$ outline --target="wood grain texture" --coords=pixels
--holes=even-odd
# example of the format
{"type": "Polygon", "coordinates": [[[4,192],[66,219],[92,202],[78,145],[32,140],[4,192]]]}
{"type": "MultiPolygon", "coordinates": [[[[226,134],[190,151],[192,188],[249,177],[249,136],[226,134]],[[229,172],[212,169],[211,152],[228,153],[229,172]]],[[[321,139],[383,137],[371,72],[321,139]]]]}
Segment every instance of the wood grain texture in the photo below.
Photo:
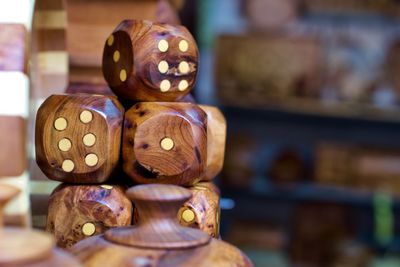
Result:
{"type": "Polygon", "coordinates": [[[203,180],[208,181],[213,179],[219,174],[223,167],[224,162],[225,150],[227,127],[226,121],[224,116],[218,108],[212,106],[200,105],[200,108],[204,110],[207,115],[207,165],[205,175],[203,176],[203,180]]]}
{"type": "Polygon", "coordinates": [[[35,138],[36,148],[36,160],[39,166],[49,179],[74,183],[102,183],[108,179],[117,166],[120,154],[120,146],[122,125],[124,109],[116,99],[108,96],[78,94],[76,95],[54,95],[48,98],[38,110],[36,121],[36,134],[35,138]],[[85,144],[85,139],[89,134],[92,144],[85,144]],[[57,123],[61,123],[60,128],[56,129],[57,123]]]}
{"type": "Polygon", "coordinates": [[[13,71],[26,72],[27,58],[26,52],[27,52],[26,44],[27,40],[27,32],[25,26],[21,24],[0,24],[0,71],[13,71]]]}
{"type": "Polygon", "coordinates": [[[2,148],[0,151],[0,180],[2,176],[3,177],[20,176],[25,170],[27,166],[26,143],[26,123],[23,117],[17,116],[0,116],[0,147],[2,148]],[[10,159],[10,155],[12,155],[12,159],[10,159]]]}
{"type": "Polygon", "coordinates": [[[64,9],[63,0],[36,0],[32,20],[30,59],[31,63],[31,85],[32,83],[31,97],[35,99],[42,99],[54,94],[64,93],[66,87],[68,82],[68,56],[66,46],[66,26],[67,24],[66,13],[64,9]]]}
{"type": "Polygon", "coordinates": [[[151,0],[145,1],[131,1],[119,0],[113,1],[97,0],[93,1],[77,0],[64,0],[67,17],[67,46],[70,59],[70,65],[73,69],[74,66],[101,66],[101,58],[104,41],[117,24],[123,20],[128,18],[143,19],[165,23],[180,24],[175,11],[168,2],[151,0]]]}
{"type": "Polygon", "coordinates": [[[190,196],[190,191],[180,187],[168,185],[141,185],[130,189],[128,194],[138,208],[140,221],[137,226],[109,230],[105,235],[89,238],[78,243],[70,250],[87,266],[148,266],[244,266],[253,266],[248,258],[237,249],[226,243],[212,238],[198,230],[181,226],[177,222],[176,215],[179,208],[190,196]],[[201,240],[205,237],[209,237],[196,245],[195,240],[201,240]]]}
{"type": "Polygon", "coordinates": [[[54,242],[50,235],[41,232],[17,228],[3,228],[2,219],[3,221],[3,208],[10,200],[20,193],[20,190],[12,186],[4,185],[0,185],[0,266],[15,267],[42,267],[59,266],[66,267],[81,266],[75,259],[68,255],[53,248],[54,242]]]}
{"type": "Polygon", "coordinates": [[[207,155],[207,118],[205,113],[196,105],[188,103],[167,103],[145,102],[137,104],[127,111],[125,117],[122,150],[123,167],[125,172],[137,183],[155,183],[172,184],[189,186],[194,184],[199,181],[205,170],[207,155]],[[163,139],[171,139],[173,143],[169,150],[163,149],[162,145],[163,139]]]}
{"type": "Polygon", "coordinates": [[[107,82],[116,95],[122,98],[134,101],[174,101],[189,93],[195,84],[197,74],[198,56],[198,51],[197,46],[193,38],[189,32],[185,27],[154,23],[149,21],[129,20],[121,22],[107,40],[104,45],[103,60],[103,74],[107,82]],[[120,54],[119,60],[115,60],[115,52],[120,54]],[[160,70],[160,64],[164,65],[160,70]]]}
{"type": "Polygon", "coordinates": [[[207,182],[201,182],[187,189],[191,191],[192,196],[179,210],[178,215],[178,219],[181,225],[199,229],[203,231],[212,237],[217,238],[219,237],[220,216],[220,207],[219,205],[220,197],[218,188],[214,184],[207,182]]]}
{"type": "Polygon", "coordinates": [[[100,234],[111,228],[131,225],[132,218],[132,206],[131,201],[125,196],[125,191],[121,186],[97,185],[67,185],[63,184],[56,188],[50,196],[46,230],[53,234],[59,247],[66,248],[70,247],[79,241],[90,236],[100,234]],[[94,224],[95,228],[88,232],[83,227],[92,227],[94,224]]]}
{"type": "Polygon", "coordinates": [[[210,237],[199,230],[180,226],[176,218],[177,210],[191,197],[190,191],[182,187],[171,185],[166,185],[154,184],[152,185],[141,185],[130,188],[127,192],[128,197],[134,202],[139,216],[135,227],[117,228],[110,230],[105,233],[105,238],[110,241],[118,244],[142,248],[163,249],[171,248],[178,249],[185,249],[204,245],[210,242],[210,237]]]}

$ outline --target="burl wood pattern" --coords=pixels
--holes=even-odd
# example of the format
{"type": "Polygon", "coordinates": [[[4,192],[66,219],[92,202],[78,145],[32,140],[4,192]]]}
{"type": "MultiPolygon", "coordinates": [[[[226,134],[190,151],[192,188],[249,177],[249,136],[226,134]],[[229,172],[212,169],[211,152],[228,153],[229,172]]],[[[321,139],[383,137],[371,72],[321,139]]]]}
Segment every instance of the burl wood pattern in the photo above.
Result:
{"type": "Polygon", "coordinates": [[[223,168],[225,152],[226,137],[227,127],[226,121],[224,116],[218,108],[211,106],[204,105],[200,105],[200,108],[204,110],[207,115],[207,165],[205,174],[202,180],[207,181],[214,179],[220,172],[223,168]]]}
{"type": "Polygon", "coordinates": [[[27,33],[24,25],[20,24],[0,24],[0,71],[15,71],[26,72],[26,43],[27,33]]]}
{"type": "Polygon", "coordinates": [[[82,266],[75,259],[65,253],[53,248],[54,242],[50,235],[36,231],[17,228],[3,228],[3,210],[5,205],[21,191],[15,187],[4,185],[0,185],[0,266],[15,267],[19,266],[30,267],[50,267],[54,266],[71,267],[77,267],[82,266]]]}
{"type": "Polygon", "coordinates": [[[132,179],[138,183],[157,183],[172,184],[188,186],[192,185],[199,181],[205,169],[207,157],[207,119],[206,115],[200,108],[193,104],[187,103],[166,103],[147,102],[135,104],[125,115],[122,150],[123,166],[124,170],[132,179]]]}
{"type": "Polygon", "coordinates": [[[181,187],[170,185],[140,185],[128,190],[128,194],[138,209],[140,219],[137,226],[108,230],[105,235],[89,238],[78,243],[70,250],[87,266],[166,266],[252,266],[251,262],[239,250],[224,242],[213,239],[199,230],[180,226],[176,218],[179,207],[190,198],[190,191],[181,187]]]}
{"type": "Polygon", "coordinates": [[[121,104],[113,97],[97,95],[53,95],[46,100],[39,109],[37,114],[35,142],[36,146],[36,159],[39,166],[49,179],[73,183],[101,183],[107,180],[118,164],[120,153],[120,145],[122,125],[124,110],[121,104]]]}
{"type": "Polygon", "coordinates": [[[127,226],[131,224],[132,216],[132,205],[130,201],[126,196],[124,190],[120,186],[102,185],[61,185],[54,191],[50,197],[46,230],[54,235],[58,246],[64,248],[70,247],[79,241],[85,238],[102,233],[113,227],[127,226]]]}
{"type": "Polygon", "coordinates": [[[134,101],[174,101],[190,92],[196,80],[198,66],[198,51],[197,46],[192,36],[185,27],[154,23],[149,21],[143,21],[125,20],[117,27],[107,40],[104,47],[103,60],[103,73],[107,82],[116,95],[122,98],[134,101]]]}
{"type": "Polygon", "coordinates": [[[0,178],[3,177],[19,176],[23,173],[26,168],[27,157],[26,156],[26,128],[25,121],[22,117],[18,116],[0,116],[0,148],[1,146],[0,155],[0,178]],[[12,155],[12,159],[10,159],[10,155],[12,155]]]}
{"type": "Polygon", "coordinates": [[[206,182],[198,183],[192,187],[188,188],[191,192],[192,196],[180,209],[178,213],[178,217],[180,224],[186,226],[199,229],[203,231],[211,236],[215,238],[219,238],[220,212],[220,208],[219,203],[220,199],[219,190],[214,184],[206,182]]]}

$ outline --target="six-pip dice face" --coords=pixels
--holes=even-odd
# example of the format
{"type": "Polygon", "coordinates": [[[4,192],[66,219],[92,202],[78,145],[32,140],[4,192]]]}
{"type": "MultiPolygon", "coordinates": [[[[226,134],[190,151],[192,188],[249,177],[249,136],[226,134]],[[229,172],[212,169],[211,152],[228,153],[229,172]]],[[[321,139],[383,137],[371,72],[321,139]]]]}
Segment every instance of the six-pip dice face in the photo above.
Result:
{"type": "Polygon", "coordinates": [[[220,194],[218,188],[213,184],[209,182],[201,182],[188,189],[192,192],[192,196],[181,208],[178,213],[178,218],[181,225],[200,229],[215,238],[219,238],[220,212],[220,194]]]}
{"type": "Polygon", "coordinates": [[[100,183],[106,181],[118,164],[119,158],[122,126],[124,110],[120,103],[113,97],[97,95],[53,95],[44,102],[38,111],[36,121],[36,134],[35,138],[36,150],[36,160],[39,166],[49,179],[72,183],[100,183]]]}
{"type": "Polygon", "coordinates": [[[54,235],[58,246],[65,248],[70,247],[79,241],[88,237],[102,233],[110,228],[130,225],[132,220],[132,203],[127,197],[123,188],[119,186],[105,185],[67,185],[63,184],[56,188],[50,197],[46,230],[54,235]]]}
{"type": "Polygon", "coordinates": [[[105,43],[102,68],[104,77],[116,95],[122,98],[135,101],[174,101],[189,93],[193,87],[197,76],[198,54],[198,48],[192,36],[186,28],[182,26],[174,26],[146,21],[124,20],[119,25],[109,37],[105,43]]]}
{"type": "Polygon", "coordinates": [[[123,169],[136,183],[162,183],[189,186],[194,184],[200,180],[204,172],[207,161],[207,117],[204,111],[194,104],[186,103],[151,102],[145,102],[137,104],[127,111],[125,115],[122,149],[123,169]]]}

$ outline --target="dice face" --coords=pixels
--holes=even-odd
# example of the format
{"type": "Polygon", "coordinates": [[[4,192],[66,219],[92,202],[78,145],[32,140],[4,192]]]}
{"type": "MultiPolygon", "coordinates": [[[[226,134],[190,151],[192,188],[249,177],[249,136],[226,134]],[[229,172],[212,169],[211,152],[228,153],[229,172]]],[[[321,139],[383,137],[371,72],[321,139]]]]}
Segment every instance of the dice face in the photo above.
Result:
{"type": "Polygon", "coordinates": [[[122,155],[124,171],[137,183],[160,183],[181,185],[188,186],[192,185],[199,181],[204,173],[207,157],[207,118],[205,113],[196,105],[188,103],[144,102],[134,105],[125,115],[123,141],[122,147],[123,151],[122,155]]]}
{"type": "Polygon", "coordinates": [[[36,122],[36,134],[35,138],[36,150],[36,160],[39,166],[49,179],[72,183],[101,183],[107,180],[118,164],[120,150],[121,134],[124,112],[123,108],[114,97],[95,95],[85,95],[53,95],[44,102],[38,111],[36,122]]]}
{"type": "Polygon", "coordinates": [[[192,193],[192,198],[185,203],[178,213],[178,218],[181,225],[200,229],[215,238],[219,238],[220,212],[220,208],[219,204],[220,198],[218,188],[214,184],[206,182],[201,182],[192,187],[188,188],[192,193]]]}
{"type": "Polygon", "coordinates": [[[174,26],[146,21],[125,20],[119,25],[106,41],[104,49],[102,67],[104,77],[116,95],[122,98],[135,101],[174,101],[189,93],[193,87],[197,76],[198,54],[198,48],[193,38],[186,28],[182,26],[174,26]]]}
{"type": "Polygon", "coordinates": [[[122,187],[109,185],[61,185],[54,191],[50,197],[46,230],[54,235],[58,246],[65,248],[70,247],[82,239],[105,232],[108,228],[126,226],[131,225],[132,215],[132,205],[130,201],[126,196],[122,187]]]}

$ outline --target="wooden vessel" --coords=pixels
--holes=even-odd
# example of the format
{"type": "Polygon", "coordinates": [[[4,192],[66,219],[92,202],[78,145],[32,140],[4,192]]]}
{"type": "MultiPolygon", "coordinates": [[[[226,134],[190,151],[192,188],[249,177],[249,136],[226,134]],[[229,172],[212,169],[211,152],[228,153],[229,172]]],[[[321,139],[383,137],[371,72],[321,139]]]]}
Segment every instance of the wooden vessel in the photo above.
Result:
{"type": "Polygon", "coordinates": [[[200,230],[181,226],[176,217],[178,210],[191,196],[191,192],[182,187],[171,185],[151,184],[153,185],[139,185],[128,190],[127,194],[137,207],[139,216],[139,220],[136,226],[108,230],[105,234],[86,239],[76,244],[71,250],[82,262],[86,266],[106,266],[110,267],[135,266],[173,266],[177,267],[186,266],[208,267],[213,266],[239,266],[244,267],[253,266],[249,259],[238,249],[222,241],[212,238],[200,230]]]}
{"type": "Polygon", "coordinates": [[[15,228],[2,228],[2,211],[4,207],[11,199],[19,194],[19,190],[12,186],[0,185],[0,266],[25,267],[51,267],[55,266],[66,267],[78,267],[82,265],[75,259],[66,253],[58,249],[54,248],[54,241],[50,235],[37,231],[15,228]]]}

